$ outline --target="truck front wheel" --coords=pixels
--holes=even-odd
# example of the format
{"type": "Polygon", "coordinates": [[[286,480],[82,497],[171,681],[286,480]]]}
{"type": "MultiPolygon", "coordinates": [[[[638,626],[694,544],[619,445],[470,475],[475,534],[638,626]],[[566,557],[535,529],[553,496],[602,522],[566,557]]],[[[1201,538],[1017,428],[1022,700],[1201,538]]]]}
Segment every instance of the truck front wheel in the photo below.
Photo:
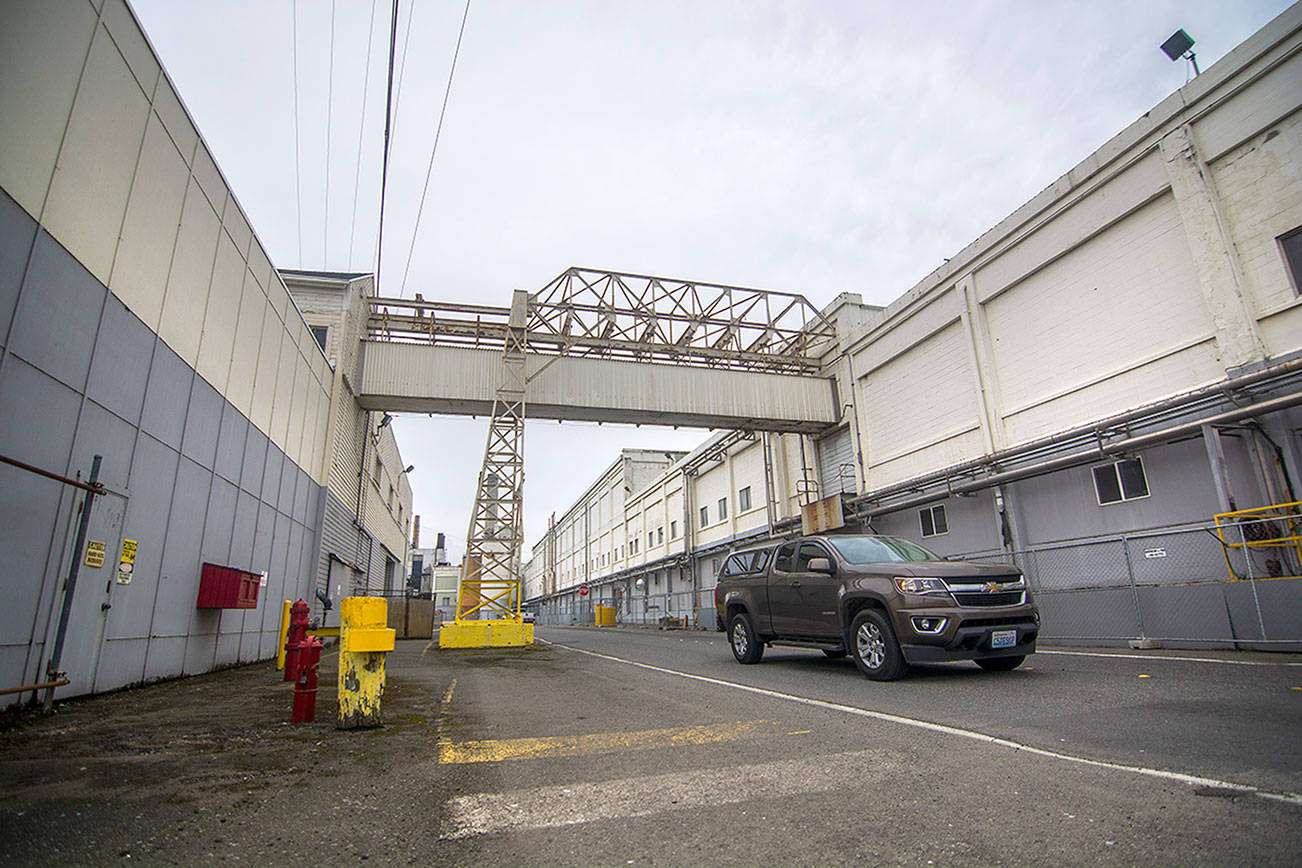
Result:
{"type": "Polygon", "coordinates": [[[849,647],[855,662],[862,673],[871,680],[884,681],[895,680],[906,674],[908,668],[886,614],[876,609],[869,608],[858,612],[852,623],[849,647]]]}
{"type": "Polygon", "coordinates": [[[764,646],[758,639],[751,625],[748,615],[744,612],[740,612],[731,619],[729,627],[729,638],[733,653],[738,663],[749,664],[757,663],[762,657],[764,646]]]}

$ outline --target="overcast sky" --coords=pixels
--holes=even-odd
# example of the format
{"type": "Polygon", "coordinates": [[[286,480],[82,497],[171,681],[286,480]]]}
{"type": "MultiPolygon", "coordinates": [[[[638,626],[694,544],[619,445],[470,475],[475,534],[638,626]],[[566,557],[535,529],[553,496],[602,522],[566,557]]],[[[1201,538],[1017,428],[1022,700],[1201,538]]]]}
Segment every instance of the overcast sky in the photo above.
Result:
{"type": "MultiPolygon", "coordinates": [[[[820,307],[847,290],[882,305],[897,297],[1186,81],[1190,65],[1168,60],[1158,46],[1179,27],[1191,34],[1203,70],[1290,5],[1282,0],[1022,0],[1002,2],[763,0],[472,0],[423,210],[415,228],[465,0],[402,0],[398,20],[398,69],[380,281],[380,294],[507,305],[513,288],[535,290],[572,265],[801,292],[820,307]]],[[[390,0],[128,0],[276,266],[375,271],[390,0]]],[[[538,422],[526,427],[526,539],[531,545],[617,455],[620,447],[691,448],[705,432],[538,422]]],[[[411,478],[425,546],[437,530],[447,534],[454,561],[461,557],[488,421],[404,416],[393,423],[411,478]]]]}

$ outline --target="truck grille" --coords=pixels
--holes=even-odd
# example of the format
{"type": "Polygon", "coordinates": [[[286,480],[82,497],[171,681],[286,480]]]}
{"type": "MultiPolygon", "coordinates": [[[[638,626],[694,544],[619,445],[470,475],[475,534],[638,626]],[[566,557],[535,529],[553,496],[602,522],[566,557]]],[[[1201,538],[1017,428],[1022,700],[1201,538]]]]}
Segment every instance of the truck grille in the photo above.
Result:
{"type": "Polygon", "coordinates": [[[959,606],[970,607],[993,607],[1019,605],[1023,603],[1025,598],[1025,591],[1020,589],[1012,591],[997,591],[992,593],[978,592],[954,592],[954,597],[959,606]]]}

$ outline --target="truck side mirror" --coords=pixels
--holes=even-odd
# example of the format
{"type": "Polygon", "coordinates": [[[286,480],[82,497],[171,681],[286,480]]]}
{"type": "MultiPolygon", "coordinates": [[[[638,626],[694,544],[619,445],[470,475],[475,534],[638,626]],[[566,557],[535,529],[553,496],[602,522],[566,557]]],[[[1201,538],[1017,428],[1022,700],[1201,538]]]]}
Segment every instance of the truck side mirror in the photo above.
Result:
{"type": "Polygon", "coordinates": [[[813,572],[822,573],[830,575],[834,574],[834,569],[831,560],[826,557],[817,557],[810,560],[807,567],[808,571],[813,572]]]}

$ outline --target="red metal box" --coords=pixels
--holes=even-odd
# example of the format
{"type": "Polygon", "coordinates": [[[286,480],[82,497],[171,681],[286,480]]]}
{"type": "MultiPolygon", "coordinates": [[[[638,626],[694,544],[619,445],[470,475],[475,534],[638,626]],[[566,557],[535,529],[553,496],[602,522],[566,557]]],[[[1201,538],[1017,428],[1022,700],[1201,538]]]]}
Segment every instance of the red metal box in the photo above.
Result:
{"type": "Polygon", "coordinates": [[[248,609],[256,608],[261,576],[257,574],[235,568],[208,563],[203,563],[197,604],[197,608],[225,608],[248,609]]]}

